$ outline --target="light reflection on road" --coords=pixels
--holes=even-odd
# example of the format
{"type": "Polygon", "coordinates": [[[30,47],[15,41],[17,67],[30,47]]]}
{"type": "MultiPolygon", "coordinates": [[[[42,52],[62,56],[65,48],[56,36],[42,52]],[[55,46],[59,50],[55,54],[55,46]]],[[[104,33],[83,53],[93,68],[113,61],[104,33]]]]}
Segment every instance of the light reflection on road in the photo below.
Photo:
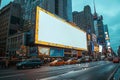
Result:
{"type": "Polygon", "coordinates": [[[115,74],[113,80],[120,80],[120,67],[115,74]]]}

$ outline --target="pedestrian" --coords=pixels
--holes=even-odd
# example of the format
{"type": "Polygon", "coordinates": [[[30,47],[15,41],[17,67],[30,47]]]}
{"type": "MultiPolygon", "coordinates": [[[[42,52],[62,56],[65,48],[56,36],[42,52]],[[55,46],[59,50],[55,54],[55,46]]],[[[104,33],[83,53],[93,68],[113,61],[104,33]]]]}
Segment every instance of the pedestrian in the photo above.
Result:
{"type": "Polygon", "coordinates": [[[8,67],[9,63],[8,59],[6,59],[5,62],[5,67],[8,68],[9,66],[8,67]]]}
{"type": "Polygon", "coordinates": [[[5,68],[5,60],[1,60],[1,67],[2,69],[5,68]]]}

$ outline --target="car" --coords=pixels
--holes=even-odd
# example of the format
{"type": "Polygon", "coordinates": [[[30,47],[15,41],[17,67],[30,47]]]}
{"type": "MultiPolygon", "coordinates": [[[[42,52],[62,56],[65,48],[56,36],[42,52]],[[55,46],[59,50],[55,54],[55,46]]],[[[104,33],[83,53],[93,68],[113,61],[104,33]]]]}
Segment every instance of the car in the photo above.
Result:
{"type": "Polygon", "coordinates": [[[77,63],[81,63],[82,58],[78,58],[80,59],[77,59],[77,63]]]}
{"type": "Polygon", "coordinates": [[[101,55],[101,60],[104,60],[105,59],[105,55],[101,55]]]}
{"type": "Polygon", "coordinates": [[[80,63],[84,63],[85,62],[85,58],[81,58],[77,59],[77,61],[78,65],[80,63]]]}
{"type": "MultiPolygon", "coordinates": [[[[108,61],[113,61],[113,57],[110,56],[108,57],[107,58],[108,61]]],[[[116,56],[115,58],[117,58],[116,56]]]]}
{"type": "Polygon", "coordinates": [[[85,56],[85,60],[84,58],[85,62],[90,62],[91,61],[89,56],[85,56]]]}
{"type": "Polygon", "coordinates": [[[50,66],[60,66],[65,64],[64,60],[60,59],[59,59],[52,61],[50,64],[50,66]]]}
{"type": "Polygon", "coordinates": [[[77,63],[77,59],[72,58],[68,60],[64,63],[67,64],[76,64],[77,63]]]}
{"type": "Polygon", "coordinates": [[[43,61],[42,60],[38,58],[39,59],[28,59],[23,61],[16,64],[17,69],[22,69],[29,68],[33,68],[40,67],[43,63],[43,61]]]}
{"type": "Polygon", "coordinates": [[[113,58],[113,63],[119,63],[119,59],[120,58],[117,57],[113,58]]]}

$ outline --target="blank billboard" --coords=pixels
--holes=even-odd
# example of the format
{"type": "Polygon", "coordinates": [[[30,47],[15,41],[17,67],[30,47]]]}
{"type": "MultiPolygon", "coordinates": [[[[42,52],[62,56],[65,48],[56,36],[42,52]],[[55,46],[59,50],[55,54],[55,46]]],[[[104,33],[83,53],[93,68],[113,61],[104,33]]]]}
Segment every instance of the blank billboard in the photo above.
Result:
{"type": "Polygon", "coordinates": [[[64,20],[44,10],[39,7],[37,7],[36,17],[36,21],[35,36],[35,44],[39,44],[49,46],[59,47],[66,48],[74,49],[79,50],[87,50],[87,45],[86,32],[83,31],[78,28],[77,27],[70,24],[64,20]]]}

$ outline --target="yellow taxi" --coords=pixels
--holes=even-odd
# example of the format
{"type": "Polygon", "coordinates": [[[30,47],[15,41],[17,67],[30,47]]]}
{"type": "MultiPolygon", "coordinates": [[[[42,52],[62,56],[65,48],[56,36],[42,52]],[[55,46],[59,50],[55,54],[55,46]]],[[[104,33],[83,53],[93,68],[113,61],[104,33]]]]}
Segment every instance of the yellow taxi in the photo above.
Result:
{"type": "Polygon", "coordinates": [[[60,59],[56,59],[58,60],[54,60],[54,61],[50,63],[50,66],[60,66],[65,64],[64,60],[60,59]]]}
{"type": "Polygon", "coordinates": [[[77,63],[77,59],[72,58],[68,60],[64,63],[67,64],[76,64],[77,63]]]}

